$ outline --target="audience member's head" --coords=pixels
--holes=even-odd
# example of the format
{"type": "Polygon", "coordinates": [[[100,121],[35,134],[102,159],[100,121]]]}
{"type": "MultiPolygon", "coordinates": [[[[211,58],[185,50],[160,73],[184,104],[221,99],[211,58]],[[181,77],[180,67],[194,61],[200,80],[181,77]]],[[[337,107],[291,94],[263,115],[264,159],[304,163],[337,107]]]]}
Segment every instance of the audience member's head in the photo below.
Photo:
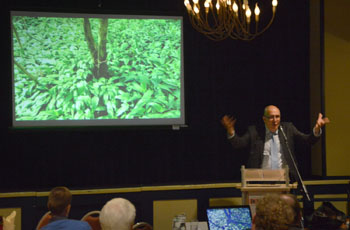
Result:
{"type": "Polygon", "coordinates": [[[256,213],[254,218],[255,230],[287,230],[294,219],[295,215],[293,210],[291,206],[281,198],[279,194],[268,194],[259,200],[256,207],[256,213]]]}
{"type": "Polygon", "coordinates": [[[101,226],[103,230],[131,230],[134,223],[136,214],[136,210],[133,204],[129,201],[125,199],[121,198],[114,198],[106,203],[102,209],[100,215],[100,220],[101,226]]]}
{"type": "Polygon", "coordinates": [[[48,202],[47,204],[48,208],[52,215],[57,216],[63,216],[67,217],[69,213],[71,206],[72,195],[68,188],[64,187],[56,187],[51,190],[48,198],[48,202]]]}
{"type": "Polygon", "coordinates": [[[292,224],[296,226],[299,226],[301,224],[302,214],[301,208],[296,196],[292,194],[281,194],[281,198],[285,201],[286,201],[287,204],[291,206],[295,214],[294,220],[292,224]]]}

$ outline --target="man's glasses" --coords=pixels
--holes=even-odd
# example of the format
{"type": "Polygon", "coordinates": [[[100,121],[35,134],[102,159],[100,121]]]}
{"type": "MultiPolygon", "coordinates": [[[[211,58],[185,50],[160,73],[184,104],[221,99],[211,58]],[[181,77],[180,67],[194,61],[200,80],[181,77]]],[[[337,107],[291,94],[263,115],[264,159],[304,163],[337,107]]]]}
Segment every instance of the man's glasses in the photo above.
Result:
{"type": "Polygon", "coordinates": [[[276,120],[280,119],[280,115],[272,115],[268,116],[264,116],[268,119],[271,120],[277,119],[276,120]]]}

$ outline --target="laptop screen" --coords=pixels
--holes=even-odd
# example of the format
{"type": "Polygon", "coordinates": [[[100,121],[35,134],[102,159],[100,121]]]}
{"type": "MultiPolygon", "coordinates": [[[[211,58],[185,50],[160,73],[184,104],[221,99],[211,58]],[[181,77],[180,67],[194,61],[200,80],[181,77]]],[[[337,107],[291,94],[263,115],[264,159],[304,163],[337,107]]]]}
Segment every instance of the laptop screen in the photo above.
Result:
{"type": "Polygon", "coordinates": [[[248,205],[246,206],[223,207],[215,208],[211,208],[207,209],[207,217],[210,230],[244,230],[251,229],[252,225],[252,221],[250,209],[248,205]]]}

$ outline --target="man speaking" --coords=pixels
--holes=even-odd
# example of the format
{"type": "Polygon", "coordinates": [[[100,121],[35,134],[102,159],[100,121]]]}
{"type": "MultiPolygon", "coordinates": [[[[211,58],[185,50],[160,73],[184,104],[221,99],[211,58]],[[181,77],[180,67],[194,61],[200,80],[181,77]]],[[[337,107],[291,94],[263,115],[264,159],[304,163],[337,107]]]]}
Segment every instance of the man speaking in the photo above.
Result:
{"type": "Polygon", "coordinates": [[[222,118],[221,122],[227,132],[229,140],[234,148],[242,148],[249,147],[249,158],[247,166],[251,168],[276,169],[282,168],[287,165],[295,179],[297,179],[296,175],[296,170],[293,166],[293,160],[288,152],[290,152],[295,160],[294,149],[294,142],[298,139],[312,145],[320,138],[322,132],[321,128],[326,124],[329,123],[329,119],[320,113],[313,129],[312,134],[305,134],[296,129],[296,128],[291,122],[281,122],[281,116],[279,108],[273,105],[270,105],[265,107],[263,118],[266,127],[249,126],[247,131],[244,135],[240,136],[235,133],[235,127],[236,119],[226,115],[222,118]]]}

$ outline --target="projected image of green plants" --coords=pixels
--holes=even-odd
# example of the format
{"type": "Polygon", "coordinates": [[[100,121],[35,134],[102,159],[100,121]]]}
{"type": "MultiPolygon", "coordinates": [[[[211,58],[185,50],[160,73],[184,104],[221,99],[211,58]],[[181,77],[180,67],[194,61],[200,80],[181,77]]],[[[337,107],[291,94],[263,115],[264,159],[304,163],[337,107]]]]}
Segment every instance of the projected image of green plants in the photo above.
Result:
{"type": "Polygon", "coordinates": [[[34,120],[80,120],[103,119],[140,119],[163,118],[179,118],[181,114],[180,106],[181,82],[181,21],[169,19],[142,19],[70,18],[14,16],[12,20],[14,79],[15,119],[19,121],[34,120]]]}

